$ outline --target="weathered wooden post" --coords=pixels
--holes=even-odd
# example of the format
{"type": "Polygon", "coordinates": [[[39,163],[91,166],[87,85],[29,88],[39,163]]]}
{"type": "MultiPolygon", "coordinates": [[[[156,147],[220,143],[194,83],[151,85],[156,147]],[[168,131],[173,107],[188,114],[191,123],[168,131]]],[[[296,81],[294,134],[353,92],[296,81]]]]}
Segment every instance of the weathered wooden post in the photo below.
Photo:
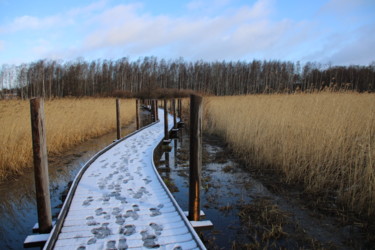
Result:
{"type": "Polygon", "coordinates": [[[182,119],[182,101],[180,97],[178,100],[178,115],[180,116],[178,116],[180,120],[179,119],[178,126],[180,128],[182,128],[184,125],[184,123],[182,119]]]}
{"type": "Polygon", "coordinates": [[[168,144],[169,143],[169,139],[168,122],[168,116],[167,103],[167,99],[164,99],[164,134],[165,132],[164,142],[168,144]]]}
{"type": "Polygon", "coordinates": [[[120,108],[120,101],[117,97],[116,102],[116,116],[117,132],[117,139],[119,140],[121,137],[121,125],[120,108]]]}
{"type": "Polygon", "coordinates": [[[180,120],[180,122],[182,117],[181,112],[181,107],[182,109],[181,105],[182,107],[181,102],[181,98],[179,98],[178,101],[178,117],[180,120]]]}
{"type": "Polygon", "coordinates": [[[152,104],[153,107],[152,112],[153,112],[154,120],[152,121],[156,122],[157,120],[157,102],[155,99],[153,100],[152,101],[153,106],[152,104]]]}
{"type": "Polygon", "coordinates": [[[155,100],[156,110],[156,120],[158,121],[159,120],[158,113],[158,100],[155,100]]]}
{"type": "Polygon", "coordinates": [[[189,187],[189,220],[194,221],[199,221],[200,217],[200,179],[202,163],[202,97],[195,95],[191,95],[190,100],[190,164],[189,187]]]}
{"type": "Polygon", "coordinates": [[[139,111],[139,99],[136,99],[136,129],[139,130],[140,126],[139,111]]]}
{"type": "Polygon", "coordinates": [[[172,136],[173,138],[177,138],[178,137],[178,133],[179,129],[177,128],[177,124],[176,103],[175,99],[172,99],[172,104],[173,120],[174,123],[172,131],[172,136]]]}
{"type": "Polygon", "coordinates": [[[174,127],[172,127],[176,129],[177,127],[177,121],[176,112],[176,108],[175,99],[172,99],[172,105],[173,115],[174,127]]]}
{"type": "Polygon", "coordinates": [[[38,218],[39,228],[39,233],[49,233],[52,228],[52,222],[49,187],[48,164],[46,140],[46,133],[44,119],[44,103],[43,99],[38,98],[30,99],[31,126],[32,130],[33,160],[34,160],[34,166],[35,182],[38,218]]]}

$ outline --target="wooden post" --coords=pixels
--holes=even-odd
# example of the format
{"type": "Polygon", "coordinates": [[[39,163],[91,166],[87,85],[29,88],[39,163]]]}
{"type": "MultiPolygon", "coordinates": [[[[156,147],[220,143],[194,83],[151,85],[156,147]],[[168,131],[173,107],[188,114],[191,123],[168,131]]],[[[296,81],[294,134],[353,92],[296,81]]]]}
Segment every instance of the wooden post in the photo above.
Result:
{"type": "Polygon", "coordinates": [[[156,122],[157,120],[157,102],[154,98],[154,100],[152,100],[152,104],[153,108],[152,110],[154,118],[154,120],[152,121],[156,122]]]}
{"type": "Polygon", "coordinates": [[[165,135],[164,139],[165,141],[169,140],[168,124],[168,118],[167,103],[167,99],[164,99],[164,129],[165,135]]]}
{"type": "Polygon", "coordinates": [[[172,102],[173,118],[174,124],[174,129],[178,128],[177,127],[177,123],[176,112],[176,108],[175,99],[173,99],[172,102]]]}
{"type": "Polygon", "coordinates": [[[180,98],[178,100],[178,116],[180,120],[181,122],[182,120],[182,102],[180,98]]]}
{"type": "Polygon", "coordinates": [[[183,128],[184,127],[184,123],[182,119],[182,100],[180,99],[178,99],[178,115],[180,116],[178,116],[180,120],[179,119],[178,126],[179,128],[183,128]]]}
{"type": "Polygon", "coordinates": [[[35,182],[38,218],[39,228],[39,233],[49,233],[52,228],[52,222],[49,187],[48,164],[45,127],[44,120],[44,103],[43,99],[38,98],[30,99],[31,126],[32,130],[33,160],[34,160],[34,166],[35,182]]]}
{"type": "Polygon", "coordinates": [[[116,102],[116,116],[117,132],[117,139],[120,139],[121,137],[121,124],[120,119],[121,121],[120,112],[120,101],[117,97],[116,102]]]}
{"type": "Polygon", "coordinates": [[[158,100],[155,100],[156,110],[156,120],[158,121],[159,120],[158,113],[158,100]]]}
{"type": "Polygon", "coordinates": [[[139,130],[140,126],[139,111],[139,99],[136,99],[136,129],[139,130]]]}
{"type": "Polygon", "coordinates": [[[190,100],[190,164],[189,187],[189,220],[194,221],[199,221],[200,213],[200,180],[202,160],[202,97],[195,95],[191,95],[190,100]]]}

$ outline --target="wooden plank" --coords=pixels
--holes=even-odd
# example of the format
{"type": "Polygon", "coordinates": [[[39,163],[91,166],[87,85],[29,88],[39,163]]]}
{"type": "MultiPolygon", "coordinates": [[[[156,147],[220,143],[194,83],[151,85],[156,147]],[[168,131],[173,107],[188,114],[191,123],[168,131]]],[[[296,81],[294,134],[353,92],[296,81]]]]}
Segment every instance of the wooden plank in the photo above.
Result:
{"type": "Polygon", "coordinates": [[[208,229],[213,228],[213,223],[209,220],[206,220],[202,221],[190,221],[191,225],[196,229],[208,229]]]}
{"type": "Polygon", "coordinates": [[[36,196],[37,203],[38,221],[40,228],[40,233],[49,233],[52,227],[52,222],[49,187],[48,164],[47,151],[46,136],[44,120],[44,103],[43,99],[35,98],[30,100],[31,123],[34,167],[35,180],[36,196]]]}
{"type": "Polygon", "coordinates": [[[39,247],[43,247],[46,242],[48,239],[50,235],[48,234],[40,234],[36,235],[31,235],[27,236],[24,242],[23,247],[26,248],[39,247]]]}
{"type": "Polygon", "coordinates": [[[189,191],[189,221],[199,221],[200,218],[199,214],[200,208],[200,180],[202,161],[202,101],[202,97],[195,95],[191,95],[190,100],[190,158],[189,191]]]}

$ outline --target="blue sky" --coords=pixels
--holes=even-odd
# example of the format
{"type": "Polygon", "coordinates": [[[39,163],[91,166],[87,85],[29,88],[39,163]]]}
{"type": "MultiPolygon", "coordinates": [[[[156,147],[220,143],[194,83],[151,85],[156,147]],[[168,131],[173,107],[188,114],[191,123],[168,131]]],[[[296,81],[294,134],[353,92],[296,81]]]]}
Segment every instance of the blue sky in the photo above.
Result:
{"type": "Polygon", "coordinates": [[[255,59],[264,60],[314,61],[322,64],[343,65],[359,64],[367,65],[375,61],[375,0],[257,0],[179,0],[171,1],[139,0],[99,0],[95,1],[83,0],[48,1],[44,0],[0,0],[0,64],[16,64],[32,62],[40,59],[71,60],[81,57],[87,60],[91,60],[99,58],[112,59],[127,57],[134,60],[144,56],[156,56],[160,58],[171,59],[182,57],[187,60],[226,61],[251,60],[255,59]]]}

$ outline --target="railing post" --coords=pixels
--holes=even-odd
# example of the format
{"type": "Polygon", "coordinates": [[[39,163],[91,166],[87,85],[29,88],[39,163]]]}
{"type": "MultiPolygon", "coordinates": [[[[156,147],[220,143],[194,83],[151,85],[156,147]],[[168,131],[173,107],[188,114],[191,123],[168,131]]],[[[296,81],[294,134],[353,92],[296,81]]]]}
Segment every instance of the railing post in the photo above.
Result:
{"type": "Polygon", "coordinates": [[[182,101],[180,97],[178,100],[178,115],[179,119],[180,119],[178,123],[178,127],[181,128],[184,126],[184,123],[182,119],[182,101]]]}
{"type": "Polygon", "coordinates": [[[139,111],[139,101],[140,103],[139,99],[136,99],[136,129],[139,130],[140,126],[139,111]]]}
{"type": "Polygon", "coordinates": [[[167,99],[164,99],[164,135],[165,133],[164,141],[168,141],[169,139],[168,122],[168,118],[167,103],[167,99]]]}
{"type": "Polygon", "coordinates": [[[31,126],[32,130],[33,160],[34,164],[35,183],[36,193],[37,206],[39,229],[39,233],[49,233],[52,227],[52,222],[49,187],[48,164],[45,127],[44,118],[44,103],[43,99],[38,98],[30,99],[31,126]]]}
{"type": "Polygon", "coordinates": [[[200,180],[202,161],[202,97],[195,95],[191,95],[190,100],[190,164],[189,187],[189,221],[199,221],[200,213],[200,180]]]}
{"type": "Polygon", "coordinates": [[[152,102],[152,106],[153,118],[154,116],[153,122],[156,122],[157,120],[157,103],[155,99],[153,99],[152,102]]]}
{"type": "Polygon", "coordinates": [[[155,102],[156,110],[156,120],[158,121],[159,120],[158,113],[158,101],[156,98],[155,102]]]}
{"type": "Polygon", "coordinates": [[[173,115],[174,127],[172,128],[176,129],[177,127],[177,121],[176,112],[176,108],[175,99],[172,99],[172,105],[173,115]]]}
{"type": "Polygon", "coordinates": [[[179,98],[178,101],[178,116],[180,120],[181,122],[182,120],[182,111],[181,98],[179,98]]]}
{"type": "Polygon", "coordinates": [[[121,121],[120,112],[120,101],[117,97],[116,102],[116,117],[117,133],[117,139],[119,140],[121,137],[121,123],[120,119],[121,121]]]}

